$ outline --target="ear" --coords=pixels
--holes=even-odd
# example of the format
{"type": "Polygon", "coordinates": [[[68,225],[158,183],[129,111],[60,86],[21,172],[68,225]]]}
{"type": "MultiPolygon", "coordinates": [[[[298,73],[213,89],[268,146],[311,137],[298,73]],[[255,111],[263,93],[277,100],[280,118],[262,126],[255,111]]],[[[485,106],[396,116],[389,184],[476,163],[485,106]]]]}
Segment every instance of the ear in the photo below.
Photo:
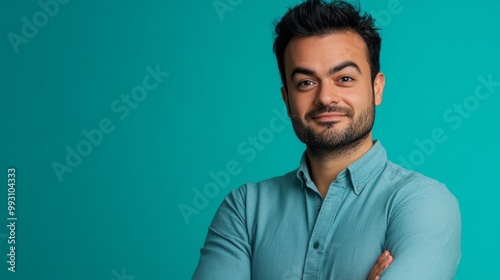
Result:
{"type": "Polygon", "coordinates": [[[383,73],[381,72],[379,72],[376,76],[374,82],[374,86],[373,84],[374,91],[375,105],[377,106],[381,104],[382,102],[383,92],[385,84],[385,77],[383,73]]]}
{"type": "Polygon", "coordinates": [[[287,113],[289,117],[291,116],[290,111],[290,109],[288,99],[288,95],[287,91],[285,87],[281,87],[281,90],[282,98],[287,108],[287,113]]]}

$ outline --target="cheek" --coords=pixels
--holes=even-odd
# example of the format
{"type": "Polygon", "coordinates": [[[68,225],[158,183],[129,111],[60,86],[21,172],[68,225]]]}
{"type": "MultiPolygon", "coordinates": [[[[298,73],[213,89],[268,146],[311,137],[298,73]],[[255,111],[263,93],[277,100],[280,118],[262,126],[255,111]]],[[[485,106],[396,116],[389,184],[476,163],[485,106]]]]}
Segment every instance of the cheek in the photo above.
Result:
{"type": "Polygon", "coordinates": [[[358,115],[363,112],[368,108],[372,106],[372,94],[371,89],[370,91],[366,91],[354,93],[347,95],[343,98],[344,103],[353,110],[354,114],[358,115]]]}
{"type": "Polygon", "coordinates": [[[313,104],[314,99],[311,94],[297,94],[290,99],[290,106],[292,110],[292,112],[299,115],[303,115],[308,112],[313,104]]]}

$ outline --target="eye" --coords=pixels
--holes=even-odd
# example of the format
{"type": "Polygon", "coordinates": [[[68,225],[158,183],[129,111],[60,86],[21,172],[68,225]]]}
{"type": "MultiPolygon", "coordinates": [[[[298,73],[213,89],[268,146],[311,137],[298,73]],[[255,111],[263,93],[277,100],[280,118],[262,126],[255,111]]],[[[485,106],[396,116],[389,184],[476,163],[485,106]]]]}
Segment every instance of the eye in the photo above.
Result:
{"type": "Polygon", "coordinates": [[[305,80],[300,82],[297,84],[297,87],[306,87],[311,86],[315,83],[313,81],[309,80],[305,80]]]}
{"type": "Polygon", "coordinates": [[[340,79],[341,82],[351,82],[355,80],[351,77],[347,76],[342,76],[340,79]]]}

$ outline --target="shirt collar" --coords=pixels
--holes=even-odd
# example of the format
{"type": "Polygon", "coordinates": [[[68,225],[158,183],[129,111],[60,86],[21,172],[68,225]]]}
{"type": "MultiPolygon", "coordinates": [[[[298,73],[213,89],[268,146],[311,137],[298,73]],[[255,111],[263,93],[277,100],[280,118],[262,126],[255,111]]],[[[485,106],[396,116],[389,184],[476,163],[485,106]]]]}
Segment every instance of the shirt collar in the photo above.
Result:
{"type": "MultiPolygon", "coordinates": [[[[357,196],[362,192],[369,179],[379,174],[382,170],[387,160],[387,155],[385,150],[379,140],[375,140],[373,146],[360,158],[351,164],[339,174],[338,179],[343,176],[346,176],[350,182],[354,192],[357,196]]],[[[303,185],[313,189],[316,189],[310,175],[307,164],[307,154],[304,150],[297,173],[297,177],[303,182],[303,185]]]]}

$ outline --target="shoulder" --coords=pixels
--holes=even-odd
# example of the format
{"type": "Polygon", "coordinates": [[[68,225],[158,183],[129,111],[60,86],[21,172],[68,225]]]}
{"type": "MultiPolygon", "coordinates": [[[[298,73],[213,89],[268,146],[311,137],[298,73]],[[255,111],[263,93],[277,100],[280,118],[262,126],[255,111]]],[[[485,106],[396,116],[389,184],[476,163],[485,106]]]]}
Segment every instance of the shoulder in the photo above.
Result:
{"type": "Polygon", "coordinates": [[[429,177],[418,172],[406,169],[401,166],[394,163],[390,161],[387,161],[386,166],[386,172],[389,178],[392,182],[396,191],[402,193],[426,192],[430,192],[435,194],[448,195],[452,195],[450,191],[447,188],[445,184],[435,179],[429,177]]]}
{"type": "Polygon", "coordinates": [[[246,203],[254,201],[278,201],[276,200],[282,198],[288,193],[292,193],[295,191],[300,189],[301,183],[300,179],[297,176],[297,170],[294,170],[282,175],[273,177],[257,182],[248,182],[231,192],[227,197],[233,197],[246,202],[246,203]]]}
{"type": "Polygon", "coordinates": [[[459,212],[458,200],[449,190],[445,184],[437,180],[424,175],[418,172],[406,169],[388,160],[385,168],[387,179],[391,180],[391,191],[390,204],[396,209],[401,207],[417,209],[429,208],[444,210],[457,213],[459,212]]]}
{"type": "Polygon", "coordinates": [[[443,183],[414,171],[408,170],[389,161],[386,166],[387,172],[394,180],[391,185],[391,191],[387,211],[387,229],[384,247],[388,249],[397,261],[390,266],[383,274],[388,279],[452,279],[461,257],[461,216],[457,200],[443,183]]]}

